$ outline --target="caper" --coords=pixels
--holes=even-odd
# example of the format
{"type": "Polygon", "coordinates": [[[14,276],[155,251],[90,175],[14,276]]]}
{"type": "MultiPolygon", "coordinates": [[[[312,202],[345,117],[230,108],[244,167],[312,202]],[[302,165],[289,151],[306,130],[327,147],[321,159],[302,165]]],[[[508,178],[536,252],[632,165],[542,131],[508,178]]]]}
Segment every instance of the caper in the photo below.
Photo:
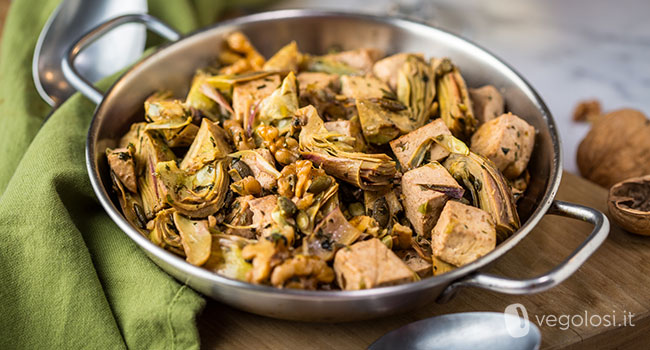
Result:
{"type": "Polygon", "coordinates": [[[376,220],[379,226],[383,228],[387,226],[390,218],[390,213],[386,199],[383,197],[381,197],[375,201],[373,207],[372,214],[372,218],[376,220]]]}
{"type": "Polygon", "coordinates": [[[297,208],[295,204],[288,198],[281,195],[278,199],[278,205],[280,209],[282,215],[286,217],[291,217],[297,212],[297,208]]]}
{"type": "Polygon", "coordinates": [[[249,166],[244,162],[238,159],[236,159],[231,163],[231,168],[236,170],[242,178],[245,178],[249,176],[254,176],[249,166]]]}
{"type": "Polygon", "coordinates": [[[302,232],[306,232],[308,230],[310,222],[309,218],[305,211],[299,210],[296,219],[297,226],[302,232]]]}
{"type": "Polygon", "coordinates": [[[332,179],[329,176],[323,175],[316,177],[312,182],[308,189],[308,192],[315,194],[317,194],[329,188],[332,183],[332,179]]]}
{"type": "Polygon", "coordinates": [[[351,216],[355,217],[356,216],[361,216],[365,214],[365,210],[363,204],[358,202],[353,202],[355,203],[350,204],[348,208],[348,210],[351,216]]]}

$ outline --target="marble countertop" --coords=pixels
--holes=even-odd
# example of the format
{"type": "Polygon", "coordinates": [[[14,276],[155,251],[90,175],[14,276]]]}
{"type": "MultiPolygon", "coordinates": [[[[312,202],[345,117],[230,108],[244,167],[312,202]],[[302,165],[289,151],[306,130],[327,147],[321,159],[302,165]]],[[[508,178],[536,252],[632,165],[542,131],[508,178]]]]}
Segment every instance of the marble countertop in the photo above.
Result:
{"type": "Polygon", "coordinates": [[[558,0],[533,1],[493,0],[489,1],[473,0],[377,0],[373,1],[355,0],[289,0],[277,3],[273,8],[310,8],[333,9],[380,14],[397,14],[423,21],[461,35],[485,47],[514,67],[535,87],[549,107],[557,123],[562,137],[565,169],[576,173],[575,154],[578,144],[589,129],[589,125],[572,122],[572,111],[579,100],[595,98],[600,100],[605,111],[626,107],[635,108],[650,114],[650,20],[650,0],[574,0],[570,1],[558,0]]]}

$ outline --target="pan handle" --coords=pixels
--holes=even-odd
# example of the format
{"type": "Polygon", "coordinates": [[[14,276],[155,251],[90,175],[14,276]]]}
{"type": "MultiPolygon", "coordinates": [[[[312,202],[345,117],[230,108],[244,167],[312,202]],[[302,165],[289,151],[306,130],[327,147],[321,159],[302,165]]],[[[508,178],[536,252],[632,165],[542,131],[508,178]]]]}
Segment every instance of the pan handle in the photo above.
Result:
{"type": "Polygon", "coordinates": [[[128,23],[142,23],[150,30],[155,33],[170,41],[177,41],[181,36],[181,34],[160,20],[148,14],[133,14],[116,17],[101,24],[85,34],[72,45],[67,51],[61,63],[64,76],[68,83],[96,104],[99,104],[103,98],[103,93],[85,78],[80,75],[78,71],[74,66],[74,62],[80,53],[91,44],[115,28],[128,23]]]}
{"type": "Polygon", "coordinates": [[[586,239],[572,254],[556,267],[549,272],[533,278],[520,280],[478,272],[471,274],[451,283],[438,298],[438,302],[443,303],[449,301],[455,294],[459,288],[469,286],[482,288],[507,294],[531,294],[541,292],[557,286],[579,269],[607,238],[609,231],[609,222],[606,216],[600,211],[580,205],[556,200],[552,204],[547,214],[563,216],[587,222],[594,225],[593,231],[586,239]]]}

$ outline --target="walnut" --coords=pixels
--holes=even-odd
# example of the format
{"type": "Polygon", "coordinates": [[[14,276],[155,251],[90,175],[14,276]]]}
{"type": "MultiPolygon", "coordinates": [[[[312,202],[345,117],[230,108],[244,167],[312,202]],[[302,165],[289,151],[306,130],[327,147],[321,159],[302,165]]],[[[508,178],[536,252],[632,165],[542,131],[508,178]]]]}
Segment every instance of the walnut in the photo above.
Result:
{"type": "Polygon", "coordinates": [[[650,122],[645,115],[638,111],[630,109],[622,109],[608,114],[595,121],[591,129],[580,145],[577,152],[577,163],[582,176],[604,187],[610,187],[614,184],[629,178],[650,174],[650,122]]]}
{"type": "Polygon", "coordinates": [[[627,231],[642,235],[650,235],[650,174],[646,176],[628,179],[616,184],[610,189],[608,201],[609,212],[613,220],[627,231]]]}
{"type": "Polygon", "coordinates": [[[252,259],[253,268],[248,273],[246,277],[248,282],[257,283],[262,283],[268,278],[272,269],[284,261],[288,256],[288,250],[281,244],[265,239],[261,239],[256,243],[245,246],[242,251],[242,257],[246,260],[252,259]]]}
{"type": "Polygon", "coordinates": [[[291,282],[291,286],[312,286],[316,287],[319,283],[329,283],[333,281],[334,277],[334,272],[322,259],[315,257],[301,255],[297,255],[274,268],[271,277],[271,284],[277,287],[283,287],[288,280],[296,278],[299,280],[306,279],[312,279],[312,283],[302,283],[299,285],[291,282]]]}

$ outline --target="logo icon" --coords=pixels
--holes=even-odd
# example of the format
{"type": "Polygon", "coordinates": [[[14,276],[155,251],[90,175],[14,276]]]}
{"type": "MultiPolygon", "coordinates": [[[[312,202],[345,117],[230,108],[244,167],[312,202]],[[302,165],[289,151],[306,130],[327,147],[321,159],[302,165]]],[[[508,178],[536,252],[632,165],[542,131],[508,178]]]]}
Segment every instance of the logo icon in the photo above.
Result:
{"type": "Polygon", "coordinates": [[[530,323],[528,318],[528,314],[526,309],[523,305],[519,303],[508,305],[505,309],[505,313],[504,320],[508,333],[514,338],[519,338],[524,336],[528,334],[530,329],[530,323]]]}

